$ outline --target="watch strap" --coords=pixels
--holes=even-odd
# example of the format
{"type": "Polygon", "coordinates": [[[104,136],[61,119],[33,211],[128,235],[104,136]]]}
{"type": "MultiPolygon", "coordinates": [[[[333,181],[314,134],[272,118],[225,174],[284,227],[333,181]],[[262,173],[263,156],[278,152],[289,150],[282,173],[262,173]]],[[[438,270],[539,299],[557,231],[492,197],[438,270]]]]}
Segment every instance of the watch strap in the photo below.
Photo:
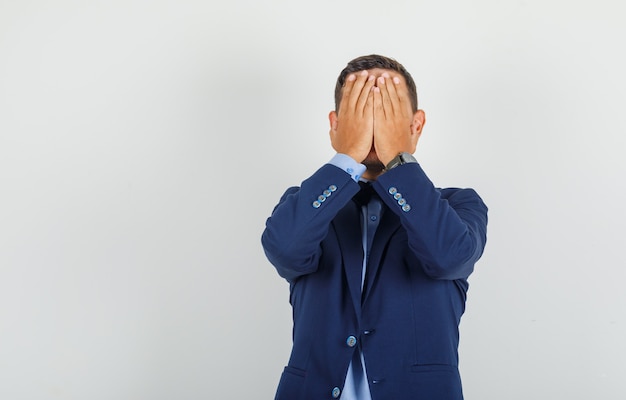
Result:
{"type": "Polygon", "coordinates": [[[389,170],[401,165],[408,163],[417,163],[417,160],[410,153],[406,152],[401,152],[386,165],[385,170],[389,170]]]}

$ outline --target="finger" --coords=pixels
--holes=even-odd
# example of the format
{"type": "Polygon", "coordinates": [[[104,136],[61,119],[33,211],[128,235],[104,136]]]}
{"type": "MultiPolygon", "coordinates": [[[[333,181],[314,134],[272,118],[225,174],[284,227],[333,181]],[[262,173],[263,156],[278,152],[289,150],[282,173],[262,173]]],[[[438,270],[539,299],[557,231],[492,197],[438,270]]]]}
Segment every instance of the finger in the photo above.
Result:
{"type": "Polygon", "coordinates": [[[344,109],[348,108],[349,104],[348,105],[348,100],[350,97],[354,84],[356,80],[356,74],[350,74],[347,78],[344,84],[342,92],[342,97],[339,109],[337,112],[340,113],[344,109]]]}
{"type": "Polygon", "coordinates": [[[359,72],[352,88],[348,102],[349,102],[350,110],[356,110],[357,104],[361,95],[366,82],[367,82],[368,73],[366,70],[359,72]]]}
{"type": "Polygon", "coordinates": [[[385,118],[391,118],[393,114],[393,108],[388,90],[387,80],[384,75],[378,77],[377,82],[377,86],[380,90],[382,102],[382,106],[384,113],[385,118]]]}
{"type": "Polygon", "coordinates": [[[381,120],[384,119],[384,115],[383,102],[380,87],[376,86],[372,88],[373,97],[372,95],[373,107],[374,119],[374,123],[376,126],[376,120],[379,119],[381,120]]]}
{"type": "Polygon", "coordinates": [[[392,98],[392,103],[394,107],[394,114],[399,115],[407,116],[412,115],[412,107],[409,100],[408,90],[406,84],[404,84],[400,78],[396,76],[392,78],[389,84],[390,91],[392,98]]]}
{"type": "Polygon", "coordinates": [[[406,104],[404,100],[403,94],[398,91],[402,89],[401,80],[397,76],[392,78],[389,74],[385,72],[382,75],[385,79],[386,86],[392,111],[394,116],[406,116],[406,104]]]}
{"type": "Polygon", "coordinates": [[[374,135],[373,137],[375,150],[378,154],[380,143],[384,136],[381,130],[377,125],[384,125],[384,115],[383,100],[381,91],[380,87],[377,86],[372,89],[373,110],[374,128],[374,135]]]}
{"type": "Polygon", "coordinates": [[[371,111],[373,98],[372,87],[374,87],[376,81],[375,76],[369,75],[364,85],[360,96],[356,105],[356,111],[361,113],[361,115],[365,115],[369,110],[371,114],[371,111]],[[370,103],[368,107],[368,102],[370,103]]]}
{"type": "Polygon", "coordinates": [[[363,119],[369,121],[368,127],[368,131],[366,133],[369,138],[369,147],[371,148],[373,143],[374,137],[374,92],[371,87],[367,96],[363,113],[363,119]]]}
{"type": "Polygon", "coordinates": [[[397,83],[396,85],[395,79],[398,79],[395,76],[393,80],[387,72],[382,75],[385,79],[386,86],[389,97],[389,101],[391,104],[393,115],[402,115],[401,112],[402,112],[400,103],[396,89],[397,83]]]}
{"type": "MultiPolygon", "coordinates": [[[[364,105],[363,112],[363,117],[366,118],[373,118],[374,109],[375,105],[375,90],[377,89],[375,86],[371,86],[364,105]]],[[[373,80],[375,83],[375,77],[373,80]]]]}

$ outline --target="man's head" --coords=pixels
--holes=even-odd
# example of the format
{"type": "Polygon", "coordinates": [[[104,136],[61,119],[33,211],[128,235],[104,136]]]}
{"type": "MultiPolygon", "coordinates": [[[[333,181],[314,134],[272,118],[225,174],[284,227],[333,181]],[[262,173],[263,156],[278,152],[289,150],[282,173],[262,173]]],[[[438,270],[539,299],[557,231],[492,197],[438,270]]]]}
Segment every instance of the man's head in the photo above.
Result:
{"type": "Polygon", "coordinates": [[[345,68],[341,72],[337,80],[335,90],[335,109],[338,111],[342,96],[342,90],[346,80],[347,76],[353,73],[365,70],[378,69],[383,69],[395,71],[402,75],[406,83],[413,111],[415,113],[418,109],[418,104],[416,86],[414,81],[410,74],[400,63],[393,59],[379,55],[373,54],[356,58],[349,62],[345,68]]]}
{"type": "Polygon", "coordinates": [[[361,177],[372,180],[382,173],[390,161],[401,152],[414,153],[425,122],[424,111],[418,109],[415,84],[411,76],[402,65],[392,59],[378,55],[368,55],[351,60],[338,77],[335,93],[336,109],[329,113],[331,146],[339,153],[347,155],[368,168],[361,177]]]}

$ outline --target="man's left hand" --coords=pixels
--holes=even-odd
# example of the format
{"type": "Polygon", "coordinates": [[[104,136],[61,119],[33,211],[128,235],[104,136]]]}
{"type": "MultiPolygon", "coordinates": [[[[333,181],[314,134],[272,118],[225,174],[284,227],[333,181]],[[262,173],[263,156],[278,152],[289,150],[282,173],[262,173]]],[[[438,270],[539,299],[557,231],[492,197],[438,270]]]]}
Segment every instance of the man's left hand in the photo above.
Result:
{"type": "Polygon", "coordinates": [[[376,86],[374,90],[374,148],[379,159],[385,166],[401,152],[414,153],[421,130],[420,122],[416,120],[417,114],[421,112],[413,113],[406,86],[397,76],[392,78],[386,72],[377,78],[376,86]]]}

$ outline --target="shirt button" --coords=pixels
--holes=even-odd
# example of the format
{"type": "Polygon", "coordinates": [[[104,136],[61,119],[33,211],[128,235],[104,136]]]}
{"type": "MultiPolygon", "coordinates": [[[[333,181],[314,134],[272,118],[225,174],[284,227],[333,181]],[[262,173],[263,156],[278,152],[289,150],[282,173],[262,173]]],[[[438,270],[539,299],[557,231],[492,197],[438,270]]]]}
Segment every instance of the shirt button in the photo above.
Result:
{"type": "Polygon", "coordinates": [[[347,168],[346,171],[347,173],[351,174],[355,171],[351,168],[347,168]]]}
{"type": "Polygon", "coordinates": [[[371,215],[370,218],[371,221],[375,221],[377,220],[377,216],[375,215],[371,215]]]}
{"type": "Polygon", "coordinates": [[[333,398],[339,398],[341,391],[338,387],[334,387],[336,388],[333,388],[331,393],[333,398]]]}
{"type": "Polygon", "coordinates": [[[351,335],[346,340],[346,344],[350,347],[354,347],[356,345],[357,341],[356,337],[351,335]]]}

